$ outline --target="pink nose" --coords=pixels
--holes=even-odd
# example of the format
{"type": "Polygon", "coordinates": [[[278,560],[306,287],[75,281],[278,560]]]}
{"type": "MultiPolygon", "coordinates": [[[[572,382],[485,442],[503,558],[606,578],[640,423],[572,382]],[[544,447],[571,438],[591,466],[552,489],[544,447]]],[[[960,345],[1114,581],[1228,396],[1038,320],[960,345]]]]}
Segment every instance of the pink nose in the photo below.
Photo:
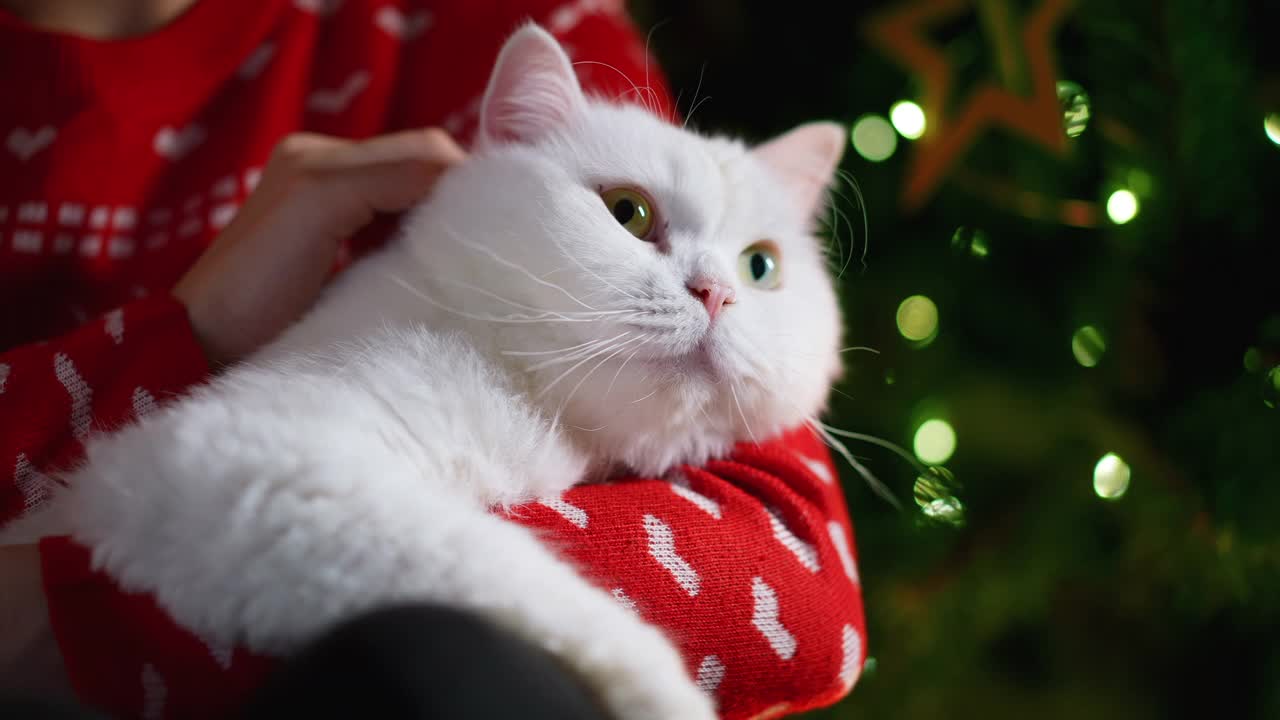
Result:
{"type": "Polygon", "coordinates": [[[687,285],[691,294],[700,299],[707,311],[711,320],[714,321],[724,305],[735,302],[735,292],[732,287],[708,276],[700,275],[687,285]]]}

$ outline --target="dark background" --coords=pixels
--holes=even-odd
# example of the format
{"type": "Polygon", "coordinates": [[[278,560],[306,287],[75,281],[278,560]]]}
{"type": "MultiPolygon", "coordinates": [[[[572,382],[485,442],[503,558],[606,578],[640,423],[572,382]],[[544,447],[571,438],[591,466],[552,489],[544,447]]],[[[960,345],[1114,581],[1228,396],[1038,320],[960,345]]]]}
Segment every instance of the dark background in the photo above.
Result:
{"type": "MultiPolygon", "coordinates": [[[[850,440],[850,449],[891,488],[903,511],[878,498],[847,465],[842,470],[857,529],[869,631],[869,665],[849,700],[814,716],[830,718],[1280,718],[1280,377],[1280,149],[1263,130],[1269,113],[1280,133],[1280,2],[1079,1],[1052,37],[1058,80],[1076,82],[1088,97],[1089,125],[1058,154],[997,128],[982,132],[919,211],[903,209],[901,190],[913,156],[931,151],[934,135],[912,142],[900,137],[890,158],[872,163],[850,146],[844,165],[866,197],[862,208],[846,182],[836,203],[852,222],[834,224],[833,268],[853,253],[841,281],[850,345],[872,346],[879,354],[852,352],[828,422],[912,448],[916,431],[926,419],[942,419],[955,430],[955,452],[941,462],[950,474],[925,475],[883,448],[850,440]],[[900,302],[915,294],[930,297],[939,311],[936,334],[927,342],[909,342],[895,320],[900,302]],[[1107,500],[1094,489],[1095,464],[1109,452],[1121,457],[1132,475],[1126,493],[1107,500]],[[1090,207],[1098,222],[1070,225],[1009,201],[1025,191],[1043,207],[1090,207]],[[1125,225],[1109,220],[1106,200],[1119,188],[1133,192],[1140,211],[1125,225]]],[[[885,116],[897,100],[922,101],[920,73],[898,63],[870,39],[871,18],[917,2],[746,2],[742,0],[635,0],[629,4],[650,42],[687,114],[701,78],[692,125],[759,139],[811,119],[832,119],[850,125],[866,114],[885,116]]],[[[984,80],[1000,83],[998,42],[982,13],[1005,7],[1019,24],[1039,2],[973,0],[972,9],[929,28],[926,37],[945,53],[955,78],[953,110],[984,80]]]]}

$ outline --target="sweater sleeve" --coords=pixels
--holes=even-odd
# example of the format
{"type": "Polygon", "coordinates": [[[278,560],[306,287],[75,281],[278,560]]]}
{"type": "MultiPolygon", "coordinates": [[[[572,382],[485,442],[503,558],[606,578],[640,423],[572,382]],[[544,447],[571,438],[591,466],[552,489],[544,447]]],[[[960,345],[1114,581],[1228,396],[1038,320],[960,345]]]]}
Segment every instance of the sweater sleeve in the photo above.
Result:
{"type": "Polygon", "coordinates": [[[40,505],[50,495],[53,471],[71,466],[82,456],[82,443],[93,433],[108,431],[153,408],[156,403],[205,377],[208,366],[191,330],[185,308],[170,296],[154,296],[123,305],[62,336],[12,349],[0,354],[0,463],[0,527],[40,505]]]}

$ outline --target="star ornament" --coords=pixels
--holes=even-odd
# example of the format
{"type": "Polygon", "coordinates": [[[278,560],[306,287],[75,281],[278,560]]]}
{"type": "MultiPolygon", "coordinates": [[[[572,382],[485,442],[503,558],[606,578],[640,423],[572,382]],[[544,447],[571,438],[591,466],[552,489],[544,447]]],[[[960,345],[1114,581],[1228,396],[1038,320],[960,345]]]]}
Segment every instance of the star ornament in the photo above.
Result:
{"type": "Polygon", "coordinates": [[[984,16],[988,28],[1011,18],[1008,0],[914,0],[871,19],[868,29],[871,40],[889,57],[920,78],[923,84],[922,106],[929,120],[925,136],[916,144],[900,199],[905,209],[916,210],[930,198],[958,160],[981,134],[992,128],[1001,128],[1061,155],[1067,149],[1061,109],[1056,91],[1057,75],[1050,39],[1072,6],[1072,0],[1044,0],[1022,19],[1021,27],[1008,38],[994,37],[988,29],[987,40],[995,45],[996,55],[1005,59],[1005,67],[1023,57],[1030,95],[1019,94],[1002,84],[987,82],[975,88],[954,114],[948,112],[953,89],[954,71],[945,53],[928,39],[927,29],[974,9],[984,16]]]}

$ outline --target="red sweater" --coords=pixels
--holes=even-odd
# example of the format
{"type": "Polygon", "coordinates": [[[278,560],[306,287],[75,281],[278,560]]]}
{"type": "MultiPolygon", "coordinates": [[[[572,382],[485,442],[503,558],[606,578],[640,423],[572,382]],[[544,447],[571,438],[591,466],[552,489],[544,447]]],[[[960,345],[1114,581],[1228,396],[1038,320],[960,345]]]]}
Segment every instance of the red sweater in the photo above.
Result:
{"type": "MultiPolygon", "coordinates": [[[[356,138],[409,127],[443,126],[466,140],[473,131],[478,98],[503,39],[524,18],[534,18],[561,39],[575,60],[606,62],[577,66],[587,89],[616,96],[635,91],[625,77],[660,80],[618,0],[203,0],[171,24],[144,37],[107,42],[36,31],[0,10],[0,339],[0,525],[46,499],[52,470],[76,462],[87,436],[117,427],[205,378],[208,370],[182,308],[167,292],[244,201],[273,145],[287,133],[303,130],[356,138]]],[[[761,447],[740,446],[731,458],[684,470],[683,485],[652,479],[576,488],[559,505],[523,507],[516,520],[538,529],[591,579],[671,633],[693,673],[730,718],[773,716],[832,703],[849,691],[864,662],[864,621],[849,518],[828,454],[810,432],[800,431],[761,447]],[[643,519],[651,514],[667,526],[674,544],[652,541],[643,519]]],[[[122,717],[213,717],[227,714],[273,664],[239,649],[212,648],[174,623],[148,596],[128,595],[90,565],[88,551],[61,537],[41,543],[51,619],[74,686],[84,701],[122,717]]],[[[364,232],[351,246],[356,255],[386,232],[364,232]]]]}

